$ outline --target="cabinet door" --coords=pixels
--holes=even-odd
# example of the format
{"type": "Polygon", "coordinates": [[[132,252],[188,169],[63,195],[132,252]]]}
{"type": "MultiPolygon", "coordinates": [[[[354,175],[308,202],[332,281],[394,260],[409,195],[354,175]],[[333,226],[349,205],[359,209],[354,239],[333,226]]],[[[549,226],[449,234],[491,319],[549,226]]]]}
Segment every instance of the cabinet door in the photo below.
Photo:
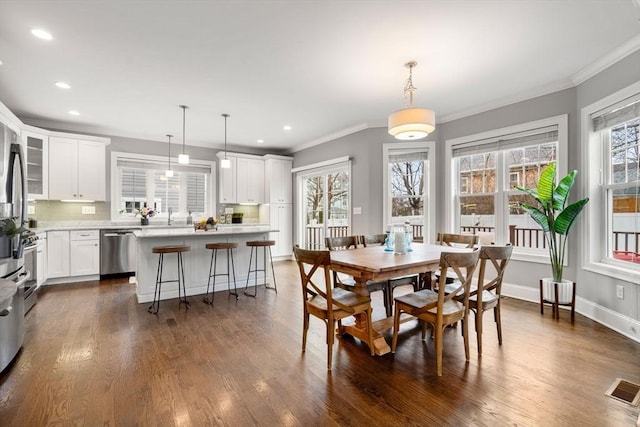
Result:
{"type": "Polygon", "coordinates": [[[69,267],[69,231],[52,231],[47,233],[47,277],[49,278],[68,277],[70,272],[69,267]]]}
{"type": "Polygon", "coordinates": [[[44,258],[46,255],[46,249],[43,244],[43,246],[36,248],[36,255],[37,275],[35,278],[37,287],[41,286],[45,282],[46,278],[45,273],[45,263],[44,258]]]}
{"type": "Polygon", "coordinates": [[[106,194],[105,175],[106,171],[105,160],[105,155],[106,149],[105,144],[97,142],[78,140],[78,199],[102,201],[106,200],[106,194]]]}
{"type": "Polygon", "coordinates": [[[48,199],[48,136],[39,134],[28,131],[22,131],[23,145],[26,155],[26,164],[29,199],[48,199]]]}
{"type": "Polygon", "coordinates": [[[219,176],[220,180],[219,185],[219,199],[220,203],[236,203],[237,198],[236,195],[236,173],[237,165],[236,158],[231,156],[227,156],[231,163],[231,167],[226,169],[219,168],[219,176]]]}
{"type": "Polygon", "coordinates": [[[271,233],[270,238],[276,241],[276,244],[273,249],[273,256],[290,256],[292,253],[293,238],[292,240],[292,204],[270,204],[270,214],[269,223],[272,228],[276,228],[280,231],[277,233],[271,233]]]}
{"type": "Polygon", "coordinates": [[[78,140],[51,136],[49,140],[49,199],[58,200],[74,200],[78,198],[78,140]]]}
{"type": "Polygon", "coordinates": [[[78,276],[99,274],[99,240],[75,240],[70,242],[70,276],[78,276]]]}
{"type": "Polygon", "coordinates": [[[264,161],[260,159],[254,159],[237,157],[236,188],[236,199],[237,203],[262,203],[264,196],[264,161]]]}
{"type": "Polygon", "coordinates": [[[266,159],[265,182],[267,196],[269,203],[292,203],[292,178],[291,176],[292,162],[288,160],[276,159],[266,159]]]}

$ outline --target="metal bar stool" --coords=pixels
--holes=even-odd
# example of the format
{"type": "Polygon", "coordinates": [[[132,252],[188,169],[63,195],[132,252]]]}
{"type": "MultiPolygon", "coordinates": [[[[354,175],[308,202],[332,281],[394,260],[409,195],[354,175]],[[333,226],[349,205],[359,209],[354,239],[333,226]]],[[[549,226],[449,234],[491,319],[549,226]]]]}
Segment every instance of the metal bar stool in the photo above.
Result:
{"type": "Polygon", "coordinates": [[[170,246],[158,246],[152,248],[152,253],[158,253],[159,257],[153,303],[148,309],[149,313],[157,314],[159,310],[160,305],[161,287],[162,283],[174,282],[178,282],[178,291],[179,305],[184,303],[187,310],[190,306],[186,296],[186,289],[185,285],[182,252],[190,251],[190,245],[172,245],[170,246]],[[164,254],[169,254],[172,253],[177,253],[177,268],[178,276],[177,280],[162,280],[164,254]],[[181,294],[181,285],[182,287],[182,297],[181,294]]]}
{"type": "Polygon", "coordinates": [[[233,253],[233,249],[238,247],[238,243],[226,243],[209,243],[205,245],[206,249],[212,250],[212,252],[207,289],[204,300],[205,303],[212,305],[214,301],[215,285],[217,276],[226,276],[227,278],[228,290],[230,295],[235,295],[237,301],[238,295],[236,285],[236,280],[233,253]],[[226,273],[217,273],[217,258],[218,250],[226,250],[227,260],[227,268],[226,273]],[[231,292],[229,283],[230,281],[231,274],[233,275],[234,287],[234,292],[231,292]],[[212,287],[211,297],[209,300],[209,290],[210,286],[212,287]],[[211,278],[213,278],[213,283],[211,283],[211,278]]]}
{"type": "Polygon", "coordinates": [[[249,271],[248,271],[244,294],[251,297],[255,297],[257,293],[257,282],[258,272],[264,272],[265,276],[265,288],[275,290],[277,294],[277,289],[272,257],[271,246],[275,245],[275,240],[261,240],[259,241],[247,241],[246,245],[251,248],[249,266],[249,271]],[[267,257],[266,257],[268,249],[269,261],[270,262],[273,280],[273,287],[267,286],[267,257]],[[263,268],[258,270],[258,252],[259,248],[263,248],[263,268]],[[254,293],[252,294],[247,291],[251,273],[254,273],[254,293]],[[255,250],[255,264],[252,270],[252,261],[254,258],[254,248],[255,250]]]}

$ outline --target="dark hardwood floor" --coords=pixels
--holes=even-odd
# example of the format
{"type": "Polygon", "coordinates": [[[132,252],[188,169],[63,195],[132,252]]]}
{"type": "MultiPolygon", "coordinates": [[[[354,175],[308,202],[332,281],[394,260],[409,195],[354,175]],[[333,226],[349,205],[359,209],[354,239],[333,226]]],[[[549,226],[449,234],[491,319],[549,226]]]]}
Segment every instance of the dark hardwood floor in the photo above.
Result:
{"type": "MultiPolygon", "coordinates": [[[[372,426],[409,425],[635,426],[639,409],[603,395],[617,377],[640,383],[640,345],[578,314],[572,326],[567,311],[561,311],[561,321],[552,321],[550,310],[542,317],[537,305],[506,298],[503,304],[504,345],[499,348],[491,315],[486,315],[482,358],[477,357],[474,332],[471,336],[471,361],[465,364],[460,328],[445,331],[443,377],[436,377],[433,341],[422,341],[415,320],[402,325],[397,354],[371,358],[367,346],[348,336],[336,341],[332,373],[327,373],[324,324],[312,317],[306,353],[301,353],[302,303],[298,273],[293,262],[277,262],[278,293],[260,288],[256,299],[241,296],[237,302],[225,292],[217,293],[214,306],[202,303],[202,296],[189,297],[193,307],[187,311],[174,300],[162,303],[158,317],[147,312],[147,304],[136,304],[134,288],[126,279],[47,287],[26,319],[26,335],[22,352],[0,378],[0,426],[86,425],[139,426],[262,425],[325,425],[372,426]]],[[[374,293],[374,317],[384,314],[380,293],[374,293]]]]}

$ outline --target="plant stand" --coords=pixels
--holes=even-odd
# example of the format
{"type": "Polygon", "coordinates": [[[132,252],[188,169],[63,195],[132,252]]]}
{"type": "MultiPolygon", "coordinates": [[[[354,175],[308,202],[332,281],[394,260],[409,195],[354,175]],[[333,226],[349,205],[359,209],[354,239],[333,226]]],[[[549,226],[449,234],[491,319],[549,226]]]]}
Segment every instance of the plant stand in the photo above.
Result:
{"type": "Polygon", "coordinates": [[[559,306],[566,306],[571,307],[571,322],[574,322],[575,316],[575,307],[576,283],[569,280],[563,279],[561,283],[556,282],[551,278],[546,278],[539,281],[540,291],[540,310],[541,314],[544,314],[544,304],[550,304],[552,307],[552,317],[559,320],[559,306]]]}

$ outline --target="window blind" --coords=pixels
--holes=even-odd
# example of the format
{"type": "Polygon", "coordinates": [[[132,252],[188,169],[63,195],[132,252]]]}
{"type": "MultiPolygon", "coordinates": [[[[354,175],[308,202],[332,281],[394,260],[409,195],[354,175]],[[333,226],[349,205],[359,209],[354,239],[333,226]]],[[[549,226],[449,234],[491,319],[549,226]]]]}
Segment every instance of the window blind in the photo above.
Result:
{"type": "Polygon", "coordinates": [[[389,150],[388,160],[390,164],[397,163],[403,163],[417,161],[425,161],[429,159],[429,153],[427,148],[422,148],[418,149],[409,149],[389,150]]]}
{"type": "Polygon", "coordinates": [[[593,114],[591,117],[594,131],[598,131],[618,125],[638,117],[640,117],[640,93],[635,95],[593,114]]]}
{"type": "Polygon", "coordinates": [[[452,148],[452,153],[453,157],[458,157],[512,149],[543,144],[558,141],[558,126],[554,125],[517,133],[504,135],[497,137],[461,144],[452,148]]]}
{"type": "Polygon", "coordinates": [[[205,212],[206,179],[204,175],[189,173],[187,176],[187,209],[193,212],[205,212]]]}

